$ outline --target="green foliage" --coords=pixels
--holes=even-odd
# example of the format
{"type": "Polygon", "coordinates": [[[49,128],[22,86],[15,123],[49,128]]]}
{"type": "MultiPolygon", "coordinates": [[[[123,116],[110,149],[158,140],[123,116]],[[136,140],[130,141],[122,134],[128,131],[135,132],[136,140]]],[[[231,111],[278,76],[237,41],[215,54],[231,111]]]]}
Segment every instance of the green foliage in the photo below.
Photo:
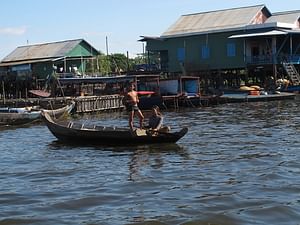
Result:
{"type": "Polygon", "coordinates": [[[129,60],[125,54],[118,53],[112,54],[108,56],[102,53],[96,57],[96,59],[90,60],[87,63],[87,65],[86,72],[90,74],[99,74],[102,76],[113,73],[116,74],[124,72],[131,71],[135,69],[136,65],[143,64],[147,64],[149,60],[151,64],[157,64],[159,63],[159,59],[157,55],[146,55],[140,54],[138,55],[134,58],[129,58],[129,60]]]}
{"type": "Polygon", "coordinates": [[[97,57],[98,61],[99,69],[99,73],[102,75],[106,75],[111,73],[112,72],[111,69],[110,64],[111,66],[111,64],[107,56],[102,54],[97,57]]]}
{"type": "Polygon", "coordinates": [[[108,56],[110,63],[111,71],[116,73],[120,72],[127,71],[128,67],[128,62],[127,57],[123,54],[117,53],[108,56]]]}
{"type": "Polygon", "coordinates": [[[140,54],[138,55],[133,59],[132,60],[132,64],[134,65],[145,64],[146,63],[145,56],[142,55],[144,54],[140,54]]]}
{"type": "Polygon", "coordinates": [[[112,72],[111,69],[110,64],[111,64],[107,56],[101,53],[95,58],[87,61],[86,68],[86,73],[89,74],[98,74],[102,76],[104,76],[111,73],[112,72]]]}

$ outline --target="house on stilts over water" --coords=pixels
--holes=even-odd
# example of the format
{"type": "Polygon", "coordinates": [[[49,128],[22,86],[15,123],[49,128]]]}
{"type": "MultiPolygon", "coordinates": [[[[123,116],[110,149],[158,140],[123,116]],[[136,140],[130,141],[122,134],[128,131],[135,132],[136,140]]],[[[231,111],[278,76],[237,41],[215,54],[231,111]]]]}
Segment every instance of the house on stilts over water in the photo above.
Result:
{"type": "Polygon", "coordinates": [[[300,85],[299,73],[300,69],[300,10],[273,13],[264,5],[256,5],[254,6],[244,7],[221,10],[183,15],[159,37],[142,36],[141,41],[146,42],[146,49],[149,54],[155,54],[159,56],[161,69],[165,72],[172,75],[181,74],[185,75],[200,76],[202,87],[216,89],[238,87],[243,84],[267,85],[269,79],[287,79],[294,85],[300,85]]]}

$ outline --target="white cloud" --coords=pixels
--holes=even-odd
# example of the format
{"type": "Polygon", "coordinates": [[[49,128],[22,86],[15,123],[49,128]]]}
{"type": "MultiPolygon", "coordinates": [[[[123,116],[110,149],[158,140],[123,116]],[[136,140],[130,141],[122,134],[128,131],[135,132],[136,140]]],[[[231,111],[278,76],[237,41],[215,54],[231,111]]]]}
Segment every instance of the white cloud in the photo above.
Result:
{"type": "Polygon", "coordinates": [[[7,35],[18,35],[16,36],[23,35],[27,30],[27,28],[23,26],[24,27],[7,27],[1,28],[0,26],[0,34],[7,35]]]}

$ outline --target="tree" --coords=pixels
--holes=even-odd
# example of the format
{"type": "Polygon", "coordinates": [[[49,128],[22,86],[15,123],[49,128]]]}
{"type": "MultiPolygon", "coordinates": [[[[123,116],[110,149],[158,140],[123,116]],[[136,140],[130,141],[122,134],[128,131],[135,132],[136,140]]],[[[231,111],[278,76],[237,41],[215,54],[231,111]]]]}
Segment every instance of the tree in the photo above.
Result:
{"type": "Polygon", "coordinates": [[[136,69],[137,65],[146,64],[148,64],[149,60],[151,65],[152,64],[159,65],[159,55],[157,54],[143,54],[139,54],[135,57],[133,58],[129,58],[124,54],[120,53],[116,53],[109,55],[108,56],[100,52],[100,53],[96,58],[96,60],[89,60],[87,63],[87,67],[86,72],[91,74],[95,73],[100,75],[102,76],[113,73],[116,74],[124,72],[132,71],[136,69]]]}
{"type": "Polygon", "coordinates": [[[120,72],[127,71],[128,69],[128,61],[127,57],[123,54],[120,53],[116,53],[109,56],[111,71],[119,73],[120,72]]]}
{"type": "Polygon", "coordinates": [[[109,57],[103,54],[102,54],[98,56],[99,72],[102,75],[106,75],[111,73],[112,72],[111,68],[111,64],[109,60],[109,57]]]}
{"type": "Polygon", "coordinates": [[[89,74],[95,74],[95,73],[100,75],[103,76],[111,73],[110,62],[108,57],[102,53],[100,51],[100,54],[95,57],[97,58],[89,60],[88,59],[86,66],[86,72],[89,74]]]}

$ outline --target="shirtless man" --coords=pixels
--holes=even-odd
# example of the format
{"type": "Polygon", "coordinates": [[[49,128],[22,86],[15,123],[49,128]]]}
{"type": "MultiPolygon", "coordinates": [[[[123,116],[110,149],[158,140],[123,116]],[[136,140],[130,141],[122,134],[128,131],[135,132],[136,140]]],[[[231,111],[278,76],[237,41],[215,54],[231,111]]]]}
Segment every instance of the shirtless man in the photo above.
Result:
{"type": "Polygon", "coordinates": [[[130,112],[129,119],[129,125],[131,130],[135,129],[134,128],[133,123],[135,113],[137,113],[137,114],[139,118],[140,126],[140,130],[141,128],[142,130],[143,126],[144,117],[141,111],[138,107],[139,98],[138,97],[138,93],[133,89],[135,88],[134,84],[131,84],[129,88],[129,90],[127,94],[127,102],[129,105],[129,114],[130,112]]]}

